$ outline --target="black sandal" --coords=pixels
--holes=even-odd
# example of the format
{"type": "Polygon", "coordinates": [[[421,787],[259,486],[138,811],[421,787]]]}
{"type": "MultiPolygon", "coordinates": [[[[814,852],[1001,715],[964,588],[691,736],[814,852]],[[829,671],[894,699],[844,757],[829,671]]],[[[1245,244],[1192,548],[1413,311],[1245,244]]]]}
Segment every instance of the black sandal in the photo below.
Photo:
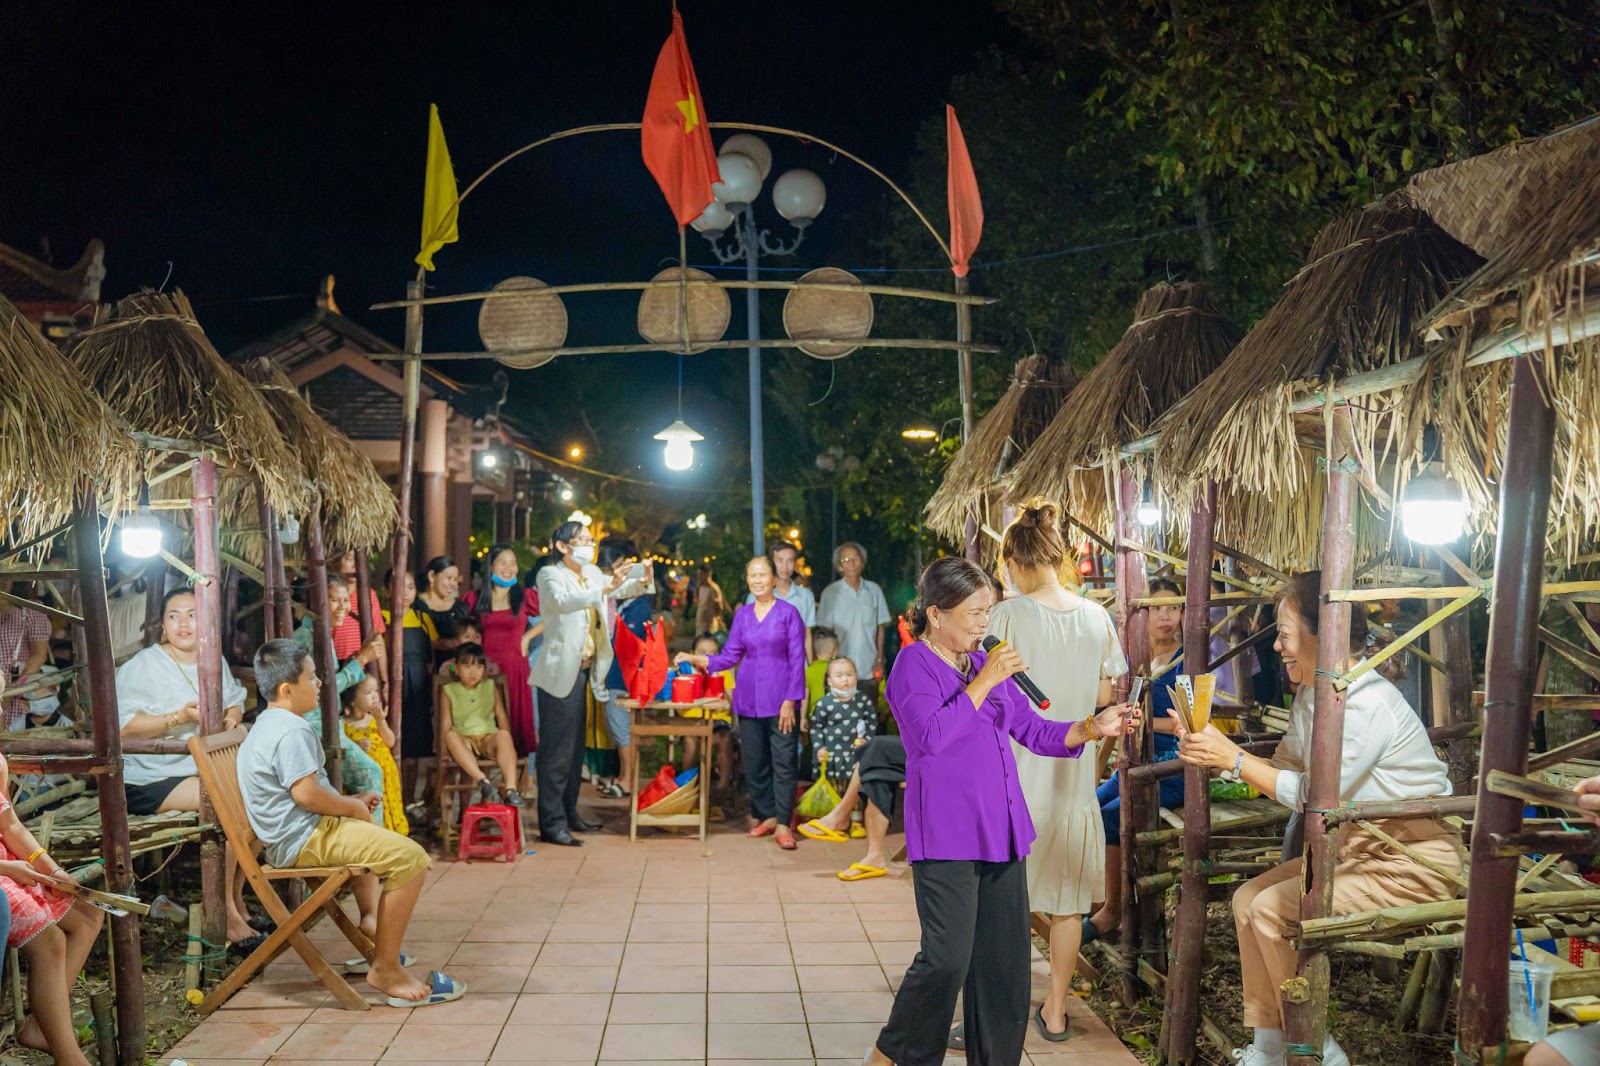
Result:
{"type": "Polygon", "coordinates": [[[965,1044],[964,1023],[959,1023],[952,1027],[947,1038],[947,1049],[964,1053],[966,1049],[965,1044]]]}
{"type": "Polygon", "coordinates": [[[247,957],[268,940],[268,934],[258,933],[259,934],[237,941],[231,942],[228,946],[228,952],[241,958],[247,957]]]}
{"type": "Polygon", "coordinates": [[[1033,1019],[1040,1034],[1045,1040],[1052,1042],[1064,1042],[1070,1039],[1070,1022],[1067,1022],[1066,1028],[1061,1033],[1055,1033],[1049,1030],[1042,1016],[1042,1003],[1036,1006],[1033,1019]]]}
{"type": "Polygon", "coordinates": [[[274,921],[267,917],[252,917],[247,920],[247,924],[256,932],[269,935],[277,929],[277,925],[274,921]]]}

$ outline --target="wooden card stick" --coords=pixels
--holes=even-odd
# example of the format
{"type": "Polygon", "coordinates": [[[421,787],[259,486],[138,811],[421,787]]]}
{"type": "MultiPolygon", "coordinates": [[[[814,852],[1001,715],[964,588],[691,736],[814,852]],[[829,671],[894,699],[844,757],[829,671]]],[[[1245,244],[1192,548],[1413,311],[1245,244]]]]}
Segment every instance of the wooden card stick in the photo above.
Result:
{"type": "Polygon", "coordinates": [[[1596,808],[1582,806],[1580,794],[1571,790],[1550,785],[1545,782],[1497,770],[1490,770],[1486,780],[1486,788],[1491,792],[1523,800],[1536,805],[1552,807],[1578,814],[1593,814],[1600,813],[1596,808]]]}

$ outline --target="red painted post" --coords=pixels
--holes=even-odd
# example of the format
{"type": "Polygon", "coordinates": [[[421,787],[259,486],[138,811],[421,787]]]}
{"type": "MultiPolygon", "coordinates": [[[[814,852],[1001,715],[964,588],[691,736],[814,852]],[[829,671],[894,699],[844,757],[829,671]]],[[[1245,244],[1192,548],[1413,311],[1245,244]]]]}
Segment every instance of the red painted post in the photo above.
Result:
{"type": "MultiPolygon", "coordinates": [[[[1122,899],[1122,992],[1124,1003],[1131,1007],[1143,996],[1137,966],[1152,930],[1144,928],[1144,921],[1152,916],[1159,927],[1159,910],[1139,899],[1135,887],[1139,874],[1137,835],[1148,827],[1149,810],[1155,786],[1140,786],[1128,771],[1143,762],[1148,741],[1147,728],[1124,736],[1121,742],[1122,771],[1119,775],[1122,899]]],[[[1134,604],[1146,594],[1145,564],[1142,555],[1126,545],[1136,541],[1139,527],[1136,514],[1141,488],[1133,470],[1124,463],[1119,470],[1119,495],[1115,560],[1116,618],[1131,671],[1140,669],[1148,660],[1147,614],[1134,604]]]]}
{"type": "Polygon", "coordinates": [[[312,621],[312,656],[321,683],[321,736],[330,781],[336,790],[342,790],[342,752],[340,744],[340,703],[336,679],[338,665],[334,655],[329,617],[329,596],[320,502],[311,509],[305,526],[309,609],[312,621]]]}
{"type": "MultiPolygon", "coordinates": [[[[1353,509],[1356,479],[1345,466],[1348,457],[1342,448],[1330,448],[1323,532],[1322,601],[1318,608],[1318,649],[1313,726],[1308,759],[1309,780],[1304,821],[1304,866],[1300,913],[1303,920],[1331,914],[1333,872],[1337,859],[1339,828],[1330,826],[1325,813],[1339,806],[1345,695],[1332,681],[1349,667],[1350,603],[1326,599],[1329,590],[1349,588],[1353,579],[1354,543],[1353,509]]],[[[1320,950],[1302,950],[1295,975],[1305,980],[1307,991],[1283,998],[1289,1062],[1298,1066],[1319,1066],[1327,1023],[1330,977],[1328,956],[1320,950]]]]}
{"type": "MultiPolygon", "coordinates": [[[[400,751],[402,735],[403,643],[400,633],[407,604],[402,603],[405,574],[410,567],[410,526],[415,444],[420,393],[420,360],[412,359],[405,362],[404,377],[405,390],[400,441],[400,464],[396,489],[398,498],[398,527],[393,539],[390,599],[394,631],[387,645],[389,673],[388,711],[390,727],[396,741],[395,750],[400,751]]],[[[423,320],[420,300],[423,294],[422,272],[419,268],[417,278],[408,285],[407,296],[412,302],[406,309],[405,351],[409,354],[421,354],[423,320]]]]}
{"type": "MultiPolygon", "coordinates": [[[[108,769],[99,779],[98,791],[103,858],[108,889],[119,894],[133,892],[133,875],[127,799],[123,780],[121,738],[115,682],[115,667],[106,596],[105,573],[99,538],[99,513],[92,488],[82,495],[74,522],[73,545],[88,671],[87,682],[93,728],[94,755],[108,769]]],[[[111,917],[118,1062],[124,1066],[136,1066],[145,1062],[146,1040],[141,938],[137,916],[111,917]]]]}
{"type": "MultiPolygon", "coordinates": [[[[1165,1062],[1190,1064],[1196,1057],[1199,1026],[1199,979],[1203,965],[1210,856],[1209,770],[1191,766],[1184,768],[1184,821],[1181,895],[1173,929],[1173,963],[1169,976],[1162,1040],[1165,1062]]],[[[1209,624],[1216,486],[1209,478],[1197,495],[1191,512],[1184,621],[1184,659],[1189,673],[1202,673],[1210,658],[1209,624]]]]}
{"type": "MultiPolygon", "coordinates": [[[[219,613],[220,586],[219,567],[219,533],[216,506],[218,483],[214,456],[204,453],[196,457],[191,473],[191,507],[195,554],[194,569],[199,576],[194,586],[196,602],[198,699],[201,732],[208,735],[223,730],[221,631],[219,613]]],[[[226,943],[227,924],[224,844],[218,832],[208,832],[201,843],[201,861],[204,940],[212,944],[226,943]]],[[[203,824],[218,824],[207,797],[202,790],[200,819],[203,824]]]]}
{"type": "MultiPolygon", "coordinates": [[[[1510,394],[1507,445],[1500,481],[1501,490],[1483,715],[1480,781],[1495,769],[1521,774],[1526,771],[1539,640],[1538,631],[1551,476],[1555,412],[1547,403],[1543,353],[1533,352],[1516,362],[1510,394]]],[[[1499,856],[1489,842],[1493,835],[1511,836],[1522,829],[1522,802],[1480,788],[1473,831],[1459,1015],[1458,1047],[1475,1062],[1488,1047],[1501,1045],[1506,1036],[1511,922],[1519,859],[1499,856]]]]}

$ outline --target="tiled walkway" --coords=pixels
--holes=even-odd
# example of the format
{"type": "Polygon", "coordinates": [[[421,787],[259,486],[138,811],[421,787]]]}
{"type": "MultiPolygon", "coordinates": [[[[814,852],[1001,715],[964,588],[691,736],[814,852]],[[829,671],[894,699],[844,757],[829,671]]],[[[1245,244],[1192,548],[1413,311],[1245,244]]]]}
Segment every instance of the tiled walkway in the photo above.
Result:
{"type": "MultiPolygon", "coordinates": [[[[856,1064],[881,1027],[919,935],[909,875],[846,885],[833,872],[860,856],[860,843],[829,845],[806,841],[792,854],[723,828],[703,846],[693,838],[658,835],[633,845],[614,832],[589,837],[582,850],[542,846],[513,865],[440,862],[431,873],[406,945],[421,969],[440,968],[469,984],[469,995],[455,1003],[409,1011],[380,1007],[364,1013],[338,1010],[291,951],[162,1059],[181,1058],[192,1064],[370,1066],[380,1062],[479,1064],[494,1062],[856,1064]]],[[[1029,1031],[1028,1060],[1040,1066],[1130,1065],[1136,1061],[1085,1005],[1072,1001],[1070,1043],[1050,1045],[1029,1031]]],[[[336,959],[350,954],[328,922],[312,935],[336,959]]],[[[1036,987],[1045,964],[1035,957],[1036,987]]]]}

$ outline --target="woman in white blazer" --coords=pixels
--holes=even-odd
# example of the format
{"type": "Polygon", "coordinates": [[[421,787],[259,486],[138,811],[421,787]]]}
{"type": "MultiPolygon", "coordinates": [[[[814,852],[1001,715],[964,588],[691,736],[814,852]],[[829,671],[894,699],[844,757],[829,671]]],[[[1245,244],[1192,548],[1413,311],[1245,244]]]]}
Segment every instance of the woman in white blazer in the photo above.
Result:
{"type": "Polygon", "coordinates": [[[587,709],[586,690],[592,690],[599,703],[609,698],[604,683],[613,655],[604,620],[606,597],[627,593],[628,580],[604,574],[595,564],[595,542],[587,527],[571,520],[558,527],[550,538],[554,562],[540,569],[536,582],[544,628],[541,654],[531,673],[531,682],[542,694],[539,700],[539,748],[536,758],[539,830],[544,842],[567,846],[582,845],[572,832],[596,832],[601,826],[581,819],[577,805],[584,751],[583,734],[587,709]]]}

